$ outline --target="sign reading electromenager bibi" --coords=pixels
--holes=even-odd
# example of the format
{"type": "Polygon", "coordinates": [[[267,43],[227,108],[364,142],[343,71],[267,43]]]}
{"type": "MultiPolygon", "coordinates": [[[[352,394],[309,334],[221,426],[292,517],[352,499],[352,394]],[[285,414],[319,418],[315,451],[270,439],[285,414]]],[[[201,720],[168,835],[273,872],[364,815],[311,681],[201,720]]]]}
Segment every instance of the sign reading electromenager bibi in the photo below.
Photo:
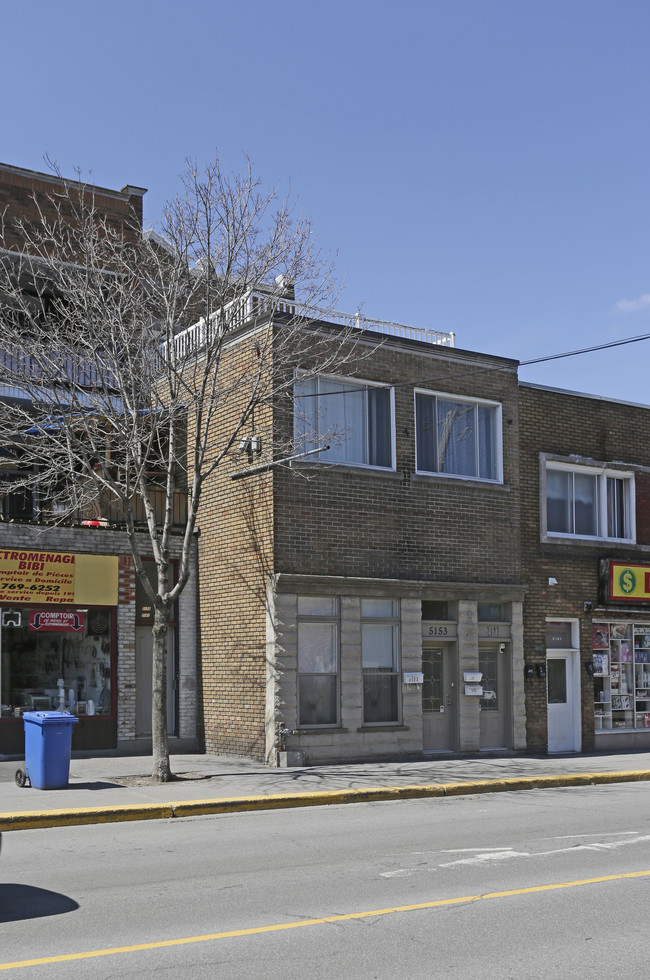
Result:
{"type": "Polygon", "coordinates": [[[609,599],[616,600],[624,600],[637,602],[642,601],[650,601],[650,564],[639,565],[616,562],[611,561],[609,567],[609,599]]]}
{"type": "Polygon", "coordinates": [[[5,604],[27,603],[37,605],[41,604],[96,605],[118,605],[118,557],[86,554],[4,550],[0,549],[0,603],[5,604]]]}

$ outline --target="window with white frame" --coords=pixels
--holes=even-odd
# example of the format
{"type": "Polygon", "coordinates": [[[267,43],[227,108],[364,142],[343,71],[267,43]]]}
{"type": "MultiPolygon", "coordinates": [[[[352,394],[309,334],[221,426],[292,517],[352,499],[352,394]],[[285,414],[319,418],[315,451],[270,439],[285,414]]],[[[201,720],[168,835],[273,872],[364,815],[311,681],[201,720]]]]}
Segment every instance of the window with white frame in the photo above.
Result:
{"type": "Polygon", "coordinates": [[[392,389],[379,385],[323,376],[303,378],[297,375],[294,387],[294,437],[297,452],[306,452],[325,445],[330,447],[311,457],[324,461],[387,468],[393,468],[393,402],[392,389]]]}
{"type": "Polygon", "coordinates": [[[428,392],[416,391],[415,402],[417,445],[417,471],[423,473],[431,473],[494,481],[502,481],[501,420],[501,406],[497,403],[428,392]]]}
{"type": "Polygon", "coordinates": [[[298,624],[297,628],[298,650],[298,722],[301,727],[324,726],[334,726],[338,724],[339,682],[338,599],[334,597],[311,597],[298,597],[298,624]]]}
{"type": "Polygon", "coordinates": [[[392,724],[399,722],[399,604],[397,600],[383,599],[361,599],[361,623],[364,724],[392,724]]]}
{"type": "Polygon", "coordinates": [[[622,540],[634,540],[634,478],[632,473],[601,468],[568,464],[547,460],[545,466],[545,515],[547,535],[622,540]]]}

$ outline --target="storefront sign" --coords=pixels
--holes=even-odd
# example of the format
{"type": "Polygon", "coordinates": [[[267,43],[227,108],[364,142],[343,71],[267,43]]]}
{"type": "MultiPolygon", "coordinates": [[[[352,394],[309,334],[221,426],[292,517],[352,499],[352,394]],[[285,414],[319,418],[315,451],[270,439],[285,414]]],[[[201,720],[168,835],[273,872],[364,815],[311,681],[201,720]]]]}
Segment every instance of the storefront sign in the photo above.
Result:
{"type": "Polygon", "coordinates": [[[82,632],[85,627],[85,615],[83,611],[54,610],[45,610],[41,611],[31,610],[29,614],[29,628],[34,631],[53,632],[82,632]]]}
{"type": "Polygon", "coordinates": [[[28,603],[34,605],[81,605],[117,605],[118,577],[118,557],[114,556],[30,551],[0,550],[0,604],[11,604],[28,603]]]}
{"type": "Polygon", "coordinates": [[[650,565],[646,564],[642,565],[610,562],[609,569],[609,599],[639,602],[640,601],[650,601],[650,565]]]}

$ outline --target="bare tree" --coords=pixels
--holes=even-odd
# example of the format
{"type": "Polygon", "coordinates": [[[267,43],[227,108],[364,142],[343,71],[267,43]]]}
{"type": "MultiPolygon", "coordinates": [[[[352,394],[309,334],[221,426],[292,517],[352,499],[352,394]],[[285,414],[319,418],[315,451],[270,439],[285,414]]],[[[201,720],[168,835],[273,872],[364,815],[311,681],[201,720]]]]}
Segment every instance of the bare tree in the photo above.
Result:
{"type": "Polygon", "coordinates": [[[292,453],[290,430],[278,439],[270,416],[275,406],[292,395],[293,369],[308,350],[311,371],[334,371],[357,357],[349,332],[315,329],[314,306],[324,314],[332,292],[331,266],[314,244],[310,221],[275,188],[265,189],[248,164],[241,174],[224,174],[218,159],[203,170],[189,162],[179,195],[165,208],[158,232],[141,235],[139,229],[110,225],[96,206],[91,188],[73,181],[30,223],[3,229],[0,238],[0,385],[15,396],[0,399],[0,451],[12,478],[0,469],[0,489],[31,488],[41,502],[41,520],[72,523],[95,512],[125,528],[138,577],[154,608],[152,711],[153,777],[163,782],[171,778],[166,713],[166,652],[171,610],[190,578],[192,546],[203,491],[218,467],[229,465],[243,449],[253,466],[273,465],[292,453]],[[170,582],[170,538],[181,499],[186,511],[177,580],[170,582]],[[254,418],[256,432],[266,419],[268,435],[262,447],[246,437],[254,418]],[[157,584],[151,586],[142,555],[152,553],[157,569],[157,584]]]}

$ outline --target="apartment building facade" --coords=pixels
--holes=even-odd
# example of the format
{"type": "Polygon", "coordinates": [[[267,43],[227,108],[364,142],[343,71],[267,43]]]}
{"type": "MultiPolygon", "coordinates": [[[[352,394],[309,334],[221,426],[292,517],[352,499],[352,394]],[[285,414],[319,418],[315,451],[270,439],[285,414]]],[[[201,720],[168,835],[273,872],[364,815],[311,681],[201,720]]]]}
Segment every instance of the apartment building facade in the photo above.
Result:
{"type": "Polygon", "coordinates": [[[522,569],[529,589],[524,609],[527,746],[528,752],[582,752],[645,749],[650,745],[650,439],[649,435],[650,407],[536,386],[521,384],[522,569]]]}
{"type": "MultiPolygon", "coordinates": [[[[525,743],[523,684],[523,586],[520,555],[517,362],[457,349],[452,336],[410,331],[410,336],[356,318],[358,359],[347,359],[346,369],[322,375],[304,348],[294,368],[291,408],[285,398],[267,418],[257,418],[252,437],[290,444],[290,463],[261,468],[243,456],[206,486],[200,525],[201,680],[206,747],[209,751],[251,755],[273,765],[480,751],[524,751],[525,743]]],[[[249,358],[255,336],[243,334],[231,347],[232,363],[249,358]]],[[[333,322],[314,322],[307,329],[321,333],[339,329],[333,322]]]]}

